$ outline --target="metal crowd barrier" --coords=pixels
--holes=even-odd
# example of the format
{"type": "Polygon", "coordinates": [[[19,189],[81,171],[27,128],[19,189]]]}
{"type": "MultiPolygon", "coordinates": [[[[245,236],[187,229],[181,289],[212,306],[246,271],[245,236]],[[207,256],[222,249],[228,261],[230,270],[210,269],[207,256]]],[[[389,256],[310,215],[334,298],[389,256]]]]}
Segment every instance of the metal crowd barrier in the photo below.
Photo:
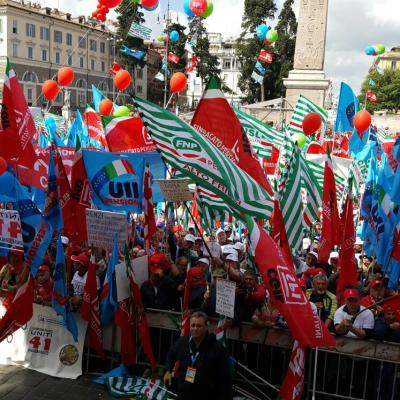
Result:
{"type": "MultiPolygon", "coordinates": [[[[304,399],[319,399],[323,400],[338,399],[363,400],[400,400],[400,344],[336,337],[336,349],[328,349],[309,350],[306,363],[305,378],[304,399]],[[314,388],[314,369],[316,352],[317,354],[316,383],[314,388]]],[[[238,326],[229,327],[226,331],[226,345],[230,355],[241,365],[247,368],[238,367],[234,382],[239,391],[247,398],[256,400],[276,399],[279,388],[285,376],[289,363],[293,341],[289,331],[273,328],[268,329],[258,328],[249,323],[243,323],[238,326]]],[[[147,310],[151,339],[159,367],[165,366],[165,359],[168,349],[179,338],[180,313],[154,310],[147,310]]],[[[118,364],[118,354],[120,347],[119,331],[113,325],[105,332],[104,345],[107,351],[110,368],[118,364]]],[[[144,368],[149,366],[139,343],[137,349],[137,365],[144,368]]],[[[86,371],[95,372],[89,368],[89,359],[96,356],[92,353],[87,352],[86,371]]],[[[210,326],[210,331],[215,331],[218,321],[212,320],[210,326]]]]}

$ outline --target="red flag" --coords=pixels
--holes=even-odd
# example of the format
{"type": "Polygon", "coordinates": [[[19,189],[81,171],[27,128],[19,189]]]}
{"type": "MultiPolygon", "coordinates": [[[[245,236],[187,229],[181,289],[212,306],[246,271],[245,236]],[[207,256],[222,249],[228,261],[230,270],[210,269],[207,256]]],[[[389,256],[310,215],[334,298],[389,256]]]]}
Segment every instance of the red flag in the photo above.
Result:
{"type": "Polygon", "coordinates": [[[293,264],[292,256],[288,240],[284,222],[282,214],[280,208],[278,199],[274,199],[274,210],[270,220],[271,226],[271,230],[270,234],[271,236],[282,250],[290,266],[293,264]]]}
{"type": "Polygon", "coordinates": [[[191,72],[196,68],[197,64],[197,57],[194,55],[192,55],[191,59],[186,69],[186,73],[191,72]]]}
{"type": "Polygon", "coordinates": [[[269,64],[271,64],[273,60],[273,55],[266,50],[262,49],[259,54],[258,59],[269,64]]]}
{"type": "Polygon", "coordinates": [[[271,237],[262,229],[260,229],[252,218],[246,217],[246,224],[250,234],[250,241],[256,264],[264,283],[265,287],[270,294],[273,303],[287,322],[293,338],[297,340],[302,347],[313,347],[336,346],[335,341],[320,318],[307,299],[301,288],[292,266],[286,260],[281,250],[271,237]]]}
{"type": "Polygon", "coordinates": [[[375,103],[379,102],[378,101],[378,100],[374,92],[372,91],[368,91],[366,96],[368,101],[375,103]]]}
{"type": "Polygon", "coordinates": [[[336,237],[337,231],[336,231],[339,224],[339,220],[336,196],[335,178],[334,178],[332,161],[328,152],[327,157],[329,158],[325,161],[324,180],[322,206],[322,222],[321,245],[318,254],[319,261],[328,262],[330,254],[334,245],[338,242],[336,237]]]}
{"type": "Polygon", "coordinates": [[[105,127],[105,135],[108,145],[109,150],[113,152],[130,152],[134,153],[145,152],[155,152],[157,151],[153,141],[147,131],[141,119],[140,118],[126,117],[103,116],[102,120],[105,127]]]}
{"type": "Polygon", "coordinates": [[[260,164],[257,156],[254,152],[248,138],[237,117],[220,89],[218,82],[213,78],[211,78],[194,114],[191,125],[196,129],[232,161],[259,183],[269,194],[274,194],[260,164]]]}
{"type": "Polygon", "coordinates": [[[105,136],[103,126],[99,114],[92,108],[88,106],[85,111],[83,115],[84,121],[87,124],[89,141],[92,144],[97,143],[95,144],[100,145],[108,149],[107,142],[105,136]]]}
{"type": "Polygon", "coordinates": [[[344,232],[339,256],[338,265],[340,269],[336,294],[339,295],[348,287],[355,287],[357,283],[357,265],[354,252],[354,246],[356,235],[354,226],[353,203],[351,189],[350,187],[343,210],[342,218],[344,225],[344,232]]]}
{"type": "Polygon", "coordinates": [[[396,295],[387,298],[384,301],[382,306],[385,312],[390,310],[394,312],[395,312],[396,316],[398,322],[400,322],[400,294],[396,294],[396,295]]]}
{"type": "Polygon", "coordinates": [[[180,57],[172,52],[169,52],[167,58],[168,61],[174,63],[174,64],[178,64],[180,59],[180,57]]]}
{"type": "Polygon", "coordinates": [[[153,236],[157,231],[156,223],[154,213],[154,207],[152,195],[151,180],[151,176],[150,169],[148,165],[146,165],[144,171],[144,186],[143,190],[144,204],[144,234],[145,248],[148,250],[150,247],[150,241],[153,236]]]}
{"type": "Polygon", "coordinates": [[[0,322],[0,343],[6,338],[11,335],[22,326],[26,324],[33,316],[33,281],[30,272],[28,268],[24,268],[19,285],[16,293],[9,308],[1,319],[0,322]]]}
{"type": "Polygon", "coordinates": [[[287,372],[284,380],[281,386],[280,391],[280,395],[283,400],[299,400],[301,399],[304,387],[305,367],[305,359],[306,361],[305,351],[306,349],[300,346],[298,341],[295,339],[293,346],[291,357],[287,372]]]}
{"type": "Polygon", "coordinates": [[[120,350],[122,362],[124,365],[129,366],[135,364],[136,360],[136,342],[134,324],[134,314],[132,302],[132,298],[128,298],[118,303],[118,308],[115,314],[114,318],[115,322],[121,330],[121,346],[120,350]]]}
{"type": "Polygon", "coordinates": [[[102,331],[99,312],[99,302],[96,278],[96,267],[94,255],[92,255],[89,264],[88,270],[86,274],[86,281],[84,289],[83,299],[81,309],[81,317],[88,322],[89,338],[89,344],[100,356],[104,358],[102,331]]]}

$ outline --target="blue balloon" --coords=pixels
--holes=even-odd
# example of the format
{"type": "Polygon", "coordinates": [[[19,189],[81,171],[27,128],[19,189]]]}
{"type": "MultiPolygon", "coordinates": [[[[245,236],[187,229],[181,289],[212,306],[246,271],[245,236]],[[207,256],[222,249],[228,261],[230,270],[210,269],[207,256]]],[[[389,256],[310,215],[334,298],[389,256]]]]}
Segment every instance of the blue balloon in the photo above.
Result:
{"type": "Polygon", "coordinates": [[[365,50],[364,50],[366,55],[372,55],[376,54],[375,48],[372,46],[367,46],[369,47],[365,48],[365,50]]]}
{"type": "Polygon", "coordinates": [[[180,36],[179,37],[179,32],[175,30],[173,32],[172,30],[169,36],[170,40],[170,41],[174,42],[178,41],[180,36]]]}
{"type": "Polygon", "coordinates": [[[269,28],[266,24],[259,24],[261,25],[257,26],[256,33],[258,38],[262,40],[264,40],[265,39],[268,32],[269,28]]]}
{"type": "Polygon", "coordinates": [[[15,176],[11,173],[7,171],[0,176],[0,195],[6,196],[10,196],[12,193],[14,189],[15,183],[15,176]]]}
{"type": "Polygon", "coordinates": [[[142,6],[146,11],[152,11],[156,10],[159,4],[157,3],[156,5],[152,7],[148,7],[142,6]]]}
{"type": "Polygon", "coordinates": [[[191,11],[190,6],[190,0],[184,0],[183,7],[186,14],[190,17],[195,17],[195,14],[191,11]]]}

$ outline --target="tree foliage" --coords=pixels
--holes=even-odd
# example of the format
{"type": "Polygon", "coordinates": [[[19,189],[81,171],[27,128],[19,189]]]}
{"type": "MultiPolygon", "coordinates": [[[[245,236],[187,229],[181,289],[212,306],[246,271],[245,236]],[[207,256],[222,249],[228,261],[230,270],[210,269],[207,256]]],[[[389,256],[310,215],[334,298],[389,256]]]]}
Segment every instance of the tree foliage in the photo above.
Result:
{"type": "Polygon", "coordinates": [[[392,112],[397,112],[400,108],[400,70],[385,69],[383,75],[378,73],[375,68],[371,68],[362,84],[361,91],[359,98],[360,103],[364,104],[366,97],[366,93],[371,90],[376,96],[379,102],[375,103],[368,101],[366,103],[368,112],[372,112],[380,110],[388,110],[392,112]],[[370,84],[370,80],[374,80],[375,85],[371,86],[370,84]]]}
{"type": "Polygon", "coordinates": [[[179,34],[179,40],[175,42],[168,42],[168,52],[171,52],[175,54],[179,57],[179,62],[176,64],[169,62],[168,66],[172,73],[178,71],[184,72],[187,62],[186,55],[185,45],[187,38],[185,31],[186,27],[178,23],[174,23],[169,25],[168,34],[173,31],[177,31],[179,34]]]}

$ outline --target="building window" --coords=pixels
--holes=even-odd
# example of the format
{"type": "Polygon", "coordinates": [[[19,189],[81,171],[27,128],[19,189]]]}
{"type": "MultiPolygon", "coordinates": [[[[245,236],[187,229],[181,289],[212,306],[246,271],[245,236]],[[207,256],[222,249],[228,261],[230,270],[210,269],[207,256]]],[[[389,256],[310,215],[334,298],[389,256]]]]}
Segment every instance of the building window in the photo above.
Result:
{"type": "Polygon", "coordinates": [[[69,66],[72,66],[72,55],[71,54],[69,55],[68,56],[67,62],[69,66]]]}
{"type": "Polygon", "coordinates": [[[55,55],[55,62],[56,64],[60,64],[61,63],[61,59],[60,52],[56,52],[55,55]]]}
{"type": "Polygon", "coordinates": [[[95,60],[92,59],[91,62],[91,70],[94,71],[95,69],[95,60]]]}
{"type": "Polygon", "coordinates": [[[76,87],[79,88],[85,88],[87,87],[86,80],[82,79],[78,79],[76,83],[76,87]]]}
{"type": "Polygon", "coordinates": [[[86,97],[84,93],[79,93],[78,96],[78,104],[85,104],[86,102],[86,97]]]}
{"type": "Polygon", "coordinates": [[[18,32],[18,22],[17,20],[13,20],[12,29],[12,33],[17,34],[18,32]]]}
{"type": "Polygon", "coordinates": [[[391,61],[391,68],[392,70],[396,70],[397,64],[397,62],[395,61],[391,61]]]}
{"type": "Polygon", "coordinates": [[[60,103],[62,100],[62,92],[60,91],[57,96],[55,100],[55,102],[56,102],[60,103]]]}
{"type": "Polygon", "coordinates": [[[136,74],[138,79],[143,79],[143,70],[142,68],[138,68],[137,70],[137,74],[136,74]]]}
{"type": "Polygon", "coordinates": [[[47,61],[47,51],[46,49],[42,49],[42,61],[47,61]]]}
{"type": "Polygon", "coordinates": [[[104,72],[105,72],[105,63],[103,60],[101,63],[101,71],[104,72]]]}
{"type": "Polygon", "coordinates": [[[100,42],[100,52],[104,54],[105,52],[105,42],[100,42]]]}
{"type": "Polygon", "coordinates": [[[26,36],[29,37],[35,38],[35,25],[28,23],[26,23],[26,36]]]}
{"type": "Polygon", "coordinates": [[[48,41],[49,39],[49,28],[45,27],[40,27],[40,38],[41,40],[45,40],[48,41]]]}
{"type": "Polygon", "coordinates": [[[84,58],[82,57],[80,57],[80,68],[84,68],[84,58]]]}
{"type": "Polygon", "coordinates": [[[90,50],[93,51],[97,51],[97,44],[96,40],[92,39],[90,41],[90,50]]]}
{"type": "Polygon", "coordinates": [[[29,59],[33,59],[33,48],[30,46],[29,45],[27,49],[28,51],[28,57],[29,59]]]}
{"type": "Polygon", "coordinates": [[[31,101],[33,97],[32,94],[32,88],[28,88],[27,91],[27,100],[30,101],[31,101]]]}
{"type": "Polygon", "coordinates": [[[138,85],[136,88],[137,93],[139,94],[143,93],[143,89],[141,85],[138,85]]]}
{"type": "Polygon", "coordinates": [[[78,41],[78,46],[79,48],[86,49],[86,38],[81,36],[79,36],[78,41]]]}
{"type": "Polygon", "coordinates": [[[13,44],[12,47],[12,53],[13,57],[18,57],[18,46],[17,44],[13,44]]]}
{"type": "Polygon", "coordinates": [[[55,30],[54,33],[54,42],[57,43],[62,43],[62,32],[60,31],[55,30]]]}
{"type": "Polygon", "coordinates": [[[72,35],[71,33],[67,33],[66,36],[66,44],[70,46],[72,46],[72,35]]]}
{"type": "Polygon", "coordinates": [[[0,19],[0,33],[4,32],[3,31],[3,21],[4,20],[0,19]]]}
{"type": "Polygon", "coordinates": [[[223,69],[231,69],[231,60],[229,59],[224,59],[223,62],[223,69]]]}

